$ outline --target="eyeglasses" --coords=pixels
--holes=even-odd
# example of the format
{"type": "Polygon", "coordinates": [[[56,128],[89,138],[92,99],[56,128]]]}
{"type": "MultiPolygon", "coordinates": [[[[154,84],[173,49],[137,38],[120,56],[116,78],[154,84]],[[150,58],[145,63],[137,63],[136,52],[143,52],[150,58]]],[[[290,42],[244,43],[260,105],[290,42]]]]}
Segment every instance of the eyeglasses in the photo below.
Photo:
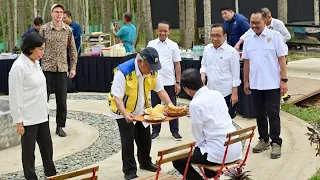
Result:
{"type": "Polygon", "coordinates": [[[253,25],[258,25],[262,22],[260,21],[251,21],[250,24],[253,25]]]}
{"type": "Polygon", "coordinates": [[[63,11],[53,11],[54,13],[59,14],[63,14],[63,11]]]}
{"type": "Polygon", "coordinates": [[[210,37],[213,38],[220,38],[224,36],[220,34],[219,34],[210,34],[210,37]]]}

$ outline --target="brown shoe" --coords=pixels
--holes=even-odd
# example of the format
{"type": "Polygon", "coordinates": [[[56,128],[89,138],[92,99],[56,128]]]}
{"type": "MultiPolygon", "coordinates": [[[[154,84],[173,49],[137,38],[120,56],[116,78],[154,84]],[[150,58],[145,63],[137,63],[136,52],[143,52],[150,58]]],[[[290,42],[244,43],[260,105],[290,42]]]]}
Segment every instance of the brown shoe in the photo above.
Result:
{"type": "Polygon", "coordinates": [[[270,155],[271,159],[277,159],[281,157],[281,146],[275,143],[272,143],[272,150],[270,155]]]}
{"type": "Polygon", "coordinates": [[[259,153],[270,148],[270,144],[269,143],[264,141],[265,140],[260,140],[259,142],[252,150],[253,153],[259,153]]]}

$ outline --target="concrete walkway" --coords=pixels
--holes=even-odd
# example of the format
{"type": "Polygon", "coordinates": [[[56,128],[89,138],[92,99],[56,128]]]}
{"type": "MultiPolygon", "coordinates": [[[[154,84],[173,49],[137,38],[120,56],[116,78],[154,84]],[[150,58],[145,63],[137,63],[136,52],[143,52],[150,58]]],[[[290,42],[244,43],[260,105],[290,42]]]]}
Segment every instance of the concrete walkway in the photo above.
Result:
{"type": "MultiPolygon", "coordinates": [[[[316,167],[320,167],[319,157],[315,157],[315,152],[314,147],[310,147],[308,138],[305,134],[307,131],[306,127],[308,124],[289,114],[281,112],[282,131],[283,145],[282,151],[283,153],[281,158],[273,161],[269,156],[270,150],[264,152],[259,154],[254,154],[250,152],[246,168],[244,169],[252,171],[252,179],[257,180],[293,180],[304,180],[312,176],[316,172],[316,167]]],[[[161,131],[160,138],[153,142],[151,154],[153,162],[157,159],[156,155],[157,151],[163,149],[175,146],[183,143],[190,142],[193,140],[190,127],[191,127],[189,118],[181,118],[180,123],[180,132],[183,137],[183,141],[179,142],[172,140],[168,123],[164,123],[161,131]]],[[[99,179],[106,180],[118,180],[123,178],[121,156],[121,152],[118,153],[101,162],[97,163],[100,167],[99,175],[99,179]]],[[[68,109],[73,110],[91,112],[95,113],[108,114],[106,101],[92,100],[68,100],[68,109]]],[[[246,119],[239,116],[233,120],[242,127],[252,126],[256,124],[254,119],[246,119]]],[[[162,166],[163,172],[166,172],[173,169],[172,163],[167,163],[162,166]]],[[[138,169],[137,176],[145,176],[153,173],[138,169]]],[[[255,135],[252,145],[253,147],[257,142],[258,135],[255,135]]],[[[62,148],[55,146],[55,154],[60,152],[62,148]]],[[[17,154],[17,150],[13,148],[10,153],[17,154]]],[[[57,138],[59,139],[54,138],[54,141],[59,140],[59,141],[68,139],[57,138]]],[[[49,107],[54,108],[53,100],[49,107]]],[[[178,100],[181,102],[189,102],[185,100],[178,100]]]]}

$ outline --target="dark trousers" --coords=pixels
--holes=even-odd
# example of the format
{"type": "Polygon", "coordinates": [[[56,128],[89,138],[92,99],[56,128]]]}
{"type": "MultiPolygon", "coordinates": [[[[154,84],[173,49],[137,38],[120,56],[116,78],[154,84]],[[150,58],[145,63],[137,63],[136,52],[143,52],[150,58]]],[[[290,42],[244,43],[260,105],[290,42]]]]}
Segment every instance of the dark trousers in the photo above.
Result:
{"type": "Polygon", "coordinates": [[[231,102],[231,94],[225,97],[224,98],[228,107],[229,108],[230,108],[231,102]]]}
{"type": "MultiPolygon", "coordinates": [[[[176,98],[175,87],[174,85],[172,86],[164,86],[165,91],[167,92],[173,104],[176,105],[176,98]]],[[[179,123],[178,119],[176,119],[169,121],[171,134],[172,133],[178,133],[179,131],[179,123]]],[[[158,95],[155,91],[152,91],[151,94],[151,99],[152,107],[154,107],[158,104],[161,104],[161,100],[158,95]]],[[[155,124],[153,125],[152,126],[152,131],[155,132],[160,133],[161,128],[161,124],[155,124]]]]}
{"type": "Polygon", "coordinates": [[[117,119],[117,121],[119,128],[121,140],[122,155],[123,171],[125,175],[137,174],[136,173],[137,169],[136,162],[134,156],[134,142],[135,140],[138,150],[137,148],[137,153],[138,159],[140,166],[149,166],[151,162],[151,157],[149,156],[151,148],[150,126],[149,125],[146,129],[143,125],[142,122],[136,122],[136,124],[131,123],[127,123],[127,122],[124,118],[122,119],[117,119]]]}
{"type": "Polygon", "coordinates": [[[279,100],[281,95],[280,94],[280,89],[274,89],[272,90],[251,90],[254,102],[256,107],[257,121],[259,135],[259,139],[266,140],[264,141],[269,142],[269,137],[272,139],[271,144],[276,143],[280,145],[281,147],[282,143],[282,139],[280,137],[281,126],[280,125],[280,114],[279,116],[280,110],[280,102],[279,100]],[[268,128],[270,126],[270,133],[268,133],[268,128]],[[269,120],[269,126],[268,125],[268,118],[269,120]]]}
{"type": "MultiPolygon", "coordinates": [[[[221,164],[214,163],[207,160],[207,154],[206,152],[203,156],[201,153],[200,148],[196,147],[194,150],[194,152],[190,160],[190,161],[186,177],[187,180],[201,180],[205,179],[191,166],[192,163],[196,164],[215,165],[219,165],[221,164]]],[[[183,175],[184,173],[188,158],[184,158],[182,159],[176,160],[172,162],[173,164],[173,165],[178,172],[183,175]]],[[[217,173],[215,171],[207,170],[209,169],[204,169],[205,175],[209,178],[210,178],[214,177],[217,173]]]]}
{"type": "Polygon", "coordinates": [[[34,154],[36,142],[37,142],[39,147],[42,159],[44,170],[44,172],[47,177],[51,176],[56,175],[56,171],[54,163],[52,157],[53,159],[53,151],[51,135],[50,134],[49,123],[48,121],[43,123],[30,126],[26,126],[24,127],[25,131],[24,135],[21,137],[22,157],[22,161],[24,173],[25,178],[28,180],[36,180],[38,179],[35,172],[35,156],[34,154]]]}
{"type": "Polygon", "coordinates": [[[50,94],[53,88],[55,93],[56,99],[57,110],[56,115],[56,121],[57,127],[65,127],[66,123],[67,107],[66,98],[67,100],[67,87],[68,81],[67,72],[51,72],[45,71],[44,74],[46,77],[48,100],[49,101],[50,94]]]}

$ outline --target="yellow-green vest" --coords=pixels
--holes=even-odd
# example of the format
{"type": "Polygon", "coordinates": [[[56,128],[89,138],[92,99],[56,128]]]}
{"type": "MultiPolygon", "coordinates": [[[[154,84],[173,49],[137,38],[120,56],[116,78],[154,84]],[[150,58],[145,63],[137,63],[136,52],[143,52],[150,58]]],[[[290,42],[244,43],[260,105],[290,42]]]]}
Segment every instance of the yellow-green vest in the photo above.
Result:
{"type": "MultiPolygon", "coordinates": [[[[138,81],[135,70],[135,65],[134,63],[135,59],[132,59],[122,64],[121,64],[114,69],[114,73],[117,71],[121,71],[124,75],[126,79],[126,86],[124,94],[123,101],[126,111],[132,113],[136,108],[138,97],[138,81]]],[[[146,108],[150,107],[149,100],[148,102],[150,93],[155,87],[157,75],[156,71],[152,73],[147,75],[144,80],[144,90],[145,106],[146,108]]],[[[114,100],[114,96],[110,92],[108,95],[109,107],[113,112],[120,115],[120,111],[118,109],[114,100]]]]}

